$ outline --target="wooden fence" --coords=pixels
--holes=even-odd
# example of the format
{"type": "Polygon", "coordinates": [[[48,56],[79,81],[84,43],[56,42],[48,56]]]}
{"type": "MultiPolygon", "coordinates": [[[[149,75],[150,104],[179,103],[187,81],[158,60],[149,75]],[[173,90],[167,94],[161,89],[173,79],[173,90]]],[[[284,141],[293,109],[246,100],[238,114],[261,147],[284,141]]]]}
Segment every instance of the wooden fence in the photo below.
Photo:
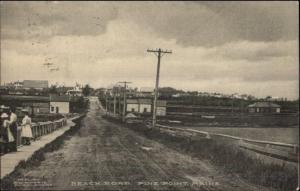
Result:
{"type": "MultiPolygon", "coordinates": [[[[31,128],[32,128],[33,139],[35,140],[40,137],[44,135],[48,134],[66,125],[67,124],[67,120],[65,118],[50,122],[46,122],[34,123],[31,128]]],[[[22,126],[18,126],[17,137],[17,146],[21,146],[22,144],[21,136],[21,132],[22,126]]]]}
{"type": "Polygon", "coordinates": [[[224,134],[215,133],[211,133],[203,131],[199,131],[194,129],[188,129],[190,128],[185,129],[173,127],[162,125],[157,124],[156,126],[161,130],[173,134],[184,136],[191,138],[194,136],[199,136],[203,138],[210,139],[216,139],[220,138],[232,140],[236,144],[240,147],[244,149],[250,150],[260,154],[267,155],[267,156],[291,162],[298,162],[299,154],[299,145],[295,144],[290,144],[278,142],[264,141],[260,140],[256,140],[233,136],[224,134]]]}

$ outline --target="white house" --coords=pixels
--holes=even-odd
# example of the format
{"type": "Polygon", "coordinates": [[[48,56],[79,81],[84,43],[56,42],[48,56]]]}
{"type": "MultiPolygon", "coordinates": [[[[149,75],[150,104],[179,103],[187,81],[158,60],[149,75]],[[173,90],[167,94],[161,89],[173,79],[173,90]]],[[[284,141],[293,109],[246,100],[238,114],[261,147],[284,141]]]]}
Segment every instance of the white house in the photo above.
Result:
{"type": "Polygon", "coordinates": [[[126,110],[127,112],[138,113],[151,113],[151,107],[152,107],[151,103],[151,99],[127,99],[126,103],[127,107],[126,105],[126,110]]]}
{"type": "MultiPolygon", "coordinates": [[[[151,114],[153,109],[153,100],[151,99],[145,99],[140,98],[136,99],[127,99],[126,104],[126,112],[129,113],[134,113],[147,114],[151,114]]],[[[160,116],[165,116],[166,114],[166,105],[168,103],[164,100],[157,100],[157,115],[160,116]]]]}
{"type": "Polygon", "coordinates": [[[127,99],[126,103],[127,101],[127,105],[126,110],[128,112],[134,112],[132,113],[136,112],[139,112],[139,103],[137,99],[127,99]]]}
{"type": "Polygon", "coordinates": [[[151,113],[152,103],[151,99],[139,99],[139,113],[151,113]]]}
{"type": "Polygon", "coordinates": [[[280,105],[268,102],[256,102],[256,103],[249,105],[248,106],[248,111],[251,113],[280,113],[280,105]]]}
{"type": "Polygon", "coordinates": [[[50,113],[58,113],[65,114],[70,112],[70,100],[69,96],[64,96],[50,95],[50,113]]]}
{"type": "Polygon", "coordinates": [[[83,95],[82,92],[82,88],[80,88],[80,87],[77,83],[76,85],[72,90],[68,90],[66,93],[67,95],[72,96],[82,96],[83,95]]]}

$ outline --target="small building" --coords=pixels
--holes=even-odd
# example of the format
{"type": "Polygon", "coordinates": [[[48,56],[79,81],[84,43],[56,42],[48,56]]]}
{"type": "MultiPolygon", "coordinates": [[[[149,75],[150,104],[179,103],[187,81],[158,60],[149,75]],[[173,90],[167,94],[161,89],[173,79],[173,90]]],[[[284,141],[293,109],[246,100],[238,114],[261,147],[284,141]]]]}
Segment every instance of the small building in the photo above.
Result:
{"type": "Polygon", "coordinates": [[[151,113],[152,107],[152,99],[139,99],[139,113],[147,114],[148,112],[148,114],[151,113]]]}
{"type": "Polygon", "coordinates": [[[138,99],[127,99],[126,102],[127,102],[127,106],[126,111],[129,112],[136,113],[134,112],[139,112],[139,104],[138,99]]]}
{"type": "Polygon", "coordinates": [[[68,90],[66,93],[66,95],[73,96],[82,96],[83,95],[81,90],[68,90]]]}
{"type": "Polygon", "coordinates": [[[66,95],[73,96],[83,96],[82,89],[79,84],[76,84],[76,86],[72,88],[68,88],[67,92],[66,90],[66,95]]]}
{"type": "Polygon", "coordinates": [[[70,97],[68,96],[62,96],[54,95],[50,95],[50,113],[58,113],[65,114],[70,112],[70,97]]]}
{"type": "Polygon", "coordinates": [[[256,102],[256,103],[249,105],[248,106],[248,112],[251,113],[280,113],[280,105],[269,102],[256,102]]]}
{"type": "Polygon", "coordinates": [[[151,103],[151,99],[127,99],[126,102],[126,110],[127,112],[138,113],[151,113],[152,104],[151,103]]]}
{"type": "MultiPolygon", "coordinates": [[[[126,102],[126,112],[129,113],[129,112],[139,114],[146,115],[150,115],[153,111],[153,99],[137,98],[135,99],[127,99],[126,102]]],[[[157,100],[157,115],[160,116],[165,116],[166,114],[166,103],[168,103],[164,100],[157,100]]]]}

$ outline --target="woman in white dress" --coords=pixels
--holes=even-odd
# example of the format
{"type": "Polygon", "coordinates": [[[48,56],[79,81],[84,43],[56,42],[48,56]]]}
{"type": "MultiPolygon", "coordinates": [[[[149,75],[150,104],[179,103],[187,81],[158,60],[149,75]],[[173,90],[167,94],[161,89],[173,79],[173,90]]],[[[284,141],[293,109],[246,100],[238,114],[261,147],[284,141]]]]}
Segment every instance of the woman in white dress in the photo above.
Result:
{"type": "Polygon", "coordinates": [[[30,145],[30,139],[33,137],[32,134],[31,124],[32,126],[31,118],[29,116],[27,111],[24,111],[25,115],[22,121],[22,127],[21,136],[24,144],[26,145],[30,145]]]}

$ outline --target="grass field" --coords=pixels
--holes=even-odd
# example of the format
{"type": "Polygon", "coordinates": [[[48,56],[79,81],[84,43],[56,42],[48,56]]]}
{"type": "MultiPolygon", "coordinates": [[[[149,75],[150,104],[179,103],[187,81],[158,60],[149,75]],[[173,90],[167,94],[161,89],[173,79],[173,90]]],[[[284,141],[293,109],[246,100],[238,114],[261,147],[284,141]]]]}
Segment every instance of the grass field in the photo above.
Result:
{"type": "Polygon", "coordinates": [[[214,133],[219,133],[246,138],[260,140],[279,142],[281,142],[293,144],[298,144],[299,142],[299,128],[256,128],[226,127],[183,127],[186,128],[190,128],[203,131],[214,133]]]}

